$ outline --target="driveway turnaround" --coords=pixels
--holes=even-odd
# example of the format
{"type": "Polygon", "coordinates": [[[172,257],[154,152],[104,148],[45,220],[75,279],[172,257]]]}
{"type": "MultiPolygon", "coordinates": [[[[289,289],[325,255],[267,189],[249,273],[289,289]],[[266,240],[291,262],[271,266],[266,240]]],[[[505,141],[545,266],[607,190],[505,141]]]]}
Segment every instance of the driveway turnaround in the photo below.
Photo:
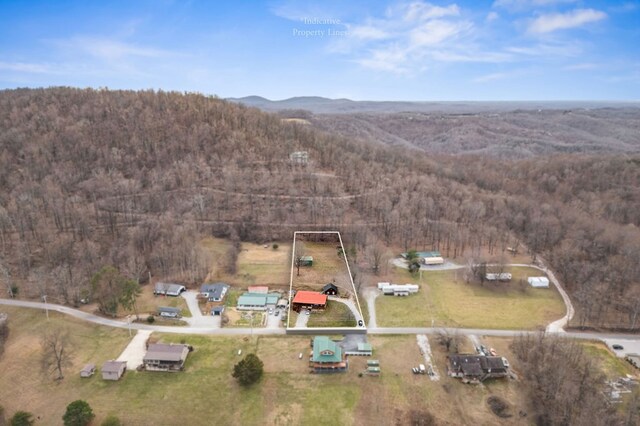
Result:
{"type": "Polygon", "coordinates": [[[194,291],[187,291],[180,294],[185,300],[192,316],[191,318],[183,317],[182,320],[188,323],[192,327],[217,328],[221,328],[221,316],[204,315],[200,309],[197,298],[198,292],[194,291]]]}

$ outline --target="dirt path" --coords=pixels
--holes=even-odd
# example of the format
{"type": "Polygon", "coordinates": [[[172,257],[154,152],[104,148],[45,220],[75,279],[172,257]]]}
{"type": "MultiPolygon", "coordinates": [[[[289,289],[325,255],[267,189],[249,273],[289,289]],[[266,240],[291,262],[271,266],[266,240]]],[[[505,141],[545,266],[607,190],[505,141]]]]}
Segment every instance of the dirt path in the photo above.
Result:
{"type": "Polygon", "coordinates": [[[124,350],[117,359],[119,361],[127,361],[127,370],[134,370],[139,366],[143,364],[143,359],[146,352],[146,343],[151,335],[152,331],[148,330],[139,330],[124,350]]]}
{"type": "Polygon", "coordinates": [[[369,315],[369,320],[367,324],[368,328],[377,328],[377,322],[375,302],[376,298],[381,294],[378,289],[374,287],[369,287],[364,290],[364,296],[367,303],[369,315]]]}
{"type": "Polygon", "coordinates": [[[432,354],[429,342],[427,336],[424,334],[417,334],[416,337],[418,346],[420,347],[421,353],[423,355],[429,376],[432,381],[440,381],[440,376],[433,362],[432,358],[432,354]]]}

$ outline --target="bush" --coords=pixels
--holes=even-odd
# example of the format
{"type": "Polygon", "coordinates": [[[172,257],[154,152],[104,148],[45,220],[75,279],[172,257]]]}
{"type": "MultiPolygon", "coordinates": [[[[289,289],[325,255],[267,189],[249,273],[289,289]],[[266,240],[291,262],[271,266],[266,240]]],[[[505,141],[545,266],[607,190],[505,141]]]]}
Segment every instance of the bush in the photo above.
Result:
{"type": "Polygon", "coordinates": [[[277,250],[279,247],[280,246],[276,243],[275,242],[272,246],[273,251],[274,250],[277,250]]]}
{"type": "Polygon", "coordinates": [[[258,381],[261,377],[263,373],[263,362],[254,354],[247,354],[244,359],[234,366],[233,377],[237,379],[240,384],[244,386],[248,386],[258,381]]]}
{"type": "Polygon", "coordinates": [[[101,426],[120,426],[123,424],[122,423],[118,417],[114,415],[109,415],[101,424],[101,426]]]}
{"type": "Polygon", "coordinates": [[[10,426],[30,426],[34,424],[33,414],[23,411],[17,411],[13,416],[10,421],[10,426]]]}
{"type": "Polygon", "coordinates": [[[146,320],[149,324],[151,324],[155,322],[155,317],[153,315],[149,315],[146,320]]]}
{"type": "Polygon", "coordinates": [[[62,418],[65,426],[85,426],[89,424],[95,416],[91,408],[87,402],[83,400],[77,400],[72,402],[68,405],[65,413],[62,418]]]}

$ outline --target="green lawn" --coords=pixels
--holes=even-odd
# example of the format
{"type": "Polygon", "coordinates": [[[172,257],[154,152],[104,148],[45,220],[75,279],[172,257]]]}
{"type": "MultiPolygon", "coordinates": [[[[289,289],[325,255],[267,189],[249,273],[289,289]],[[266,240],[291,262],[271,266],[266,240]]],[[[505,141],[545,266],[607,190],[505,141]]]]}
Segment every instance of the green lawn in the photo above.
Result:
{"type": "Polygon", "coordinates": [[[518,284],[518,279],[529,276],[538,276],[542,273],[536,269],[514,267],[507,270],[513,274],[513,280],[509,283],[465,284],[463,277],[463,270],[423,272],[422,279],[411,276],[407,270],[395,268],[395,282],[404,283],[413,282],[421,285],[419,293],[408,297],[379,296],[376,301],[377,324],[382,327],[415,326],[431,326],[432,320],[435,326],[453,326],[473,328],[504,329],[541,329],[554,320],[558,319],[565,314],[565,307],[560,295],[553,287],[546,289],[536,289],[518,284]]]}
{"type": "Polygon", "coordinates": [[[348,306],[342,303],[334,301],[328,301],[326,309],[323,311],[312,312],[306,327],[356,327],[356,322],[351,311],[348,306]]]}

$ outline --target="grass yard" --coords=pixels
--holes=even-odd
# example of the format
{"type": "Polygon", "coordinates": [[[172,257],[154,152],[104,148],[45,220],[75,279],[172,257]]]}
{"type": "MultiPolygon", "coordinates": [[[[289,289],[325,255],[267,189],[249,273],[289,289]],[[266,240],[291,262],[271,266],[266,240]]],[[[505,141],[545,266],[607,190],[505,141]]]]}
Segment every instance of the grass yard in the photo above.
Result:
{"type": "Polygon", "coordinates": [[[150,314],[157,314],[158,307],[176,307],[181,309],[181,315],[184,317],[191,317],[191,313],[187,306],[186,302],[182,297],[162,296],[155,296],[153,293],[154,288],[152,284],[141,286],[142,291],[137,300],[137,306],[140,317],[145,318],[150,314]]]}
{"type": "Polygon", "coordinates": [[[303,241],[305,249],[304,254],[313,257],[313,266],[307,267],[300,267],[300,274],[298,277],[295,265],[293,273],[293,288],[297,290],[308,290],[317,291],[321,290],[323,286],[330,282],[334,283],[342,293],[346,292],[353,293],[353,289],[344,257],[338,256],[336,246],[340,244],[336,242],[320,243],[303,241]]]}
{"type": "Polygon", "coordinates": [[[354,327],[357,325],[353,314],[347,305],[334,301],[328,301],[327,308],[323,311],[316,311],[312,312],[306,327],[354,327]]]}
{"type": "Polygon", "coordinates": [[[612,354],[611,352],[605,344],[601,342],[593,341],[595,342],[584,342],[583,347],[586,353],[594,359],[604,374],[610,379],[615,379],[626,376],[628,374],[636,376],[638,371],[629,363],[623,358],[619,358],[612,354]]]}
{"type": "MultiPolygon", "coordinates": [[[[103,382],[99,373],[90,379],[81,379],[77,373],[85,362],[92,361],[99,365],[107,359],[117,357],[129,340],[128,331],[89,325],[52,313],[50,324],[68,327],[75,337],[73,365],[60,383],[44,377],[39,369],[40,359],[39,333],[46,322],[44,313],[27,309],[3,308],[10,316],[10,336],[5,353],[0,360],[0,399],[8,416],[19,410],[26,410],[41,418],[38,424],[61,424],[61,417],[68,403],[76,399],[86,399],[96,414],[95,424],[100,424],[108,414],[116,414],[125,424],[140,425],[208,424],[239,425],[269,424],[274,425],[385,425],[408,424],[428,412],[435,416],[439,424],[520,424],[517,417],[501,421],[491,414],[485,402],[488,395],[496,394],[518,405],[520,388],[517,382],[490,383],[484,386],[467,386],[445,376],[438,383],[411,373],[410,367],[421,362],[422,358],[414,336],[374,336],[369,339],[374,347],[374,358],[380,360],[382,371],[381,377],[359,377],[358,373],[364,370],[367,357],[352,357],[348,373],[331,375],[312,375],[308,371],[309,336],[288,336],[220,337],[154,334],[151,338],[166,342],[183,342],[194,346],[195,350],[189,355],[184,373],[168,373],[128,371],[120,382],[103,382]],[[242,358],[236,354],[240,348],[244,354],[255,351],[264,362],[265,374],[261,382],[248,389],[241,388],[231,376],[232,366],[242,358]]],[[[439,372],[444,373],[444,353],[430,339],[439,372]]]]}
{"type": "Polygon", "coordinates": [[[389,277],[393,282],[404,283],[414,282],[422,285],[418,294],[405,297],[379,296],[376,300],[377,325],[383,327],[406,326],[431,326],[433,320],[435,326],[452,326],[472,328],[503,329],[542,329],[549,323],[565,315],[565,307],[560,295],[554,287],[547,289],[535,289],[528,286],[520,286],[517,281],[522,277],[542,275],[540,271],[530,268],[513,267],[506,270],[514,275],[511,283],[485,283],[483,287],[478,284],[466,284],[462,276],[463,270],[423,272],[422,279],[411,276],[407,270],[394,267],[393,276],[389,277]]]}

